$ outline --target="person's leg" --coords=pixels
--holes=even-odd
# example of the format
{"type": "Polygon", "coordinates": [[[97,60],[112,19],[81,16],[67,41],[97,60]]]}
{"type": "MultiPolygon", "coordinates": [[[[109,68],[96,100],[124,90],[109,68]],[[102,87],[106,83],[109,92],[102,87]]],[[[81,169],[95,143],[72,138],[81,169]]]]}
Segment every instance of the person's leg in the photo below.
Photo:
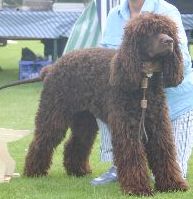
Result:
{"type": "Polygon", "coordinates": [[[178,159],[179,165],[182,171],[183,177],[186,178],[187,176],[187,169],[188,161],[190,157],[192,151],[193,143],[193,110],[184,114],[172,122],[173,129],[176,146],[178,159]]]}
{"type": "MultiPolygon", "coordinates": [[[[101,138],[101,143],[100,152],[101,161],[106,162],[108,161],[113,162],[112,144],[111,141],[111,134],[109,129],[106,123],[102,122],[101,120],[97,119],[97,122],[101,138]]],[[[92,185],[100,185],[115,181],[117,180],[117,177],[116,168],[113,164],[107,171],[98,177],[93,179],[91,182],[92,185]]]]}
{"type": "Polygon", "coordinates": [[[106,162],[110,161],[111,163],[113,160],[112,146],[111,139],[111,135],[110,130],[106,123],[102,122],[101,120],[97,119],[97,124],[99,129],[100,135],[100,140],[101,144],[100,149],[100,155],[101,161],[106,162]]]}

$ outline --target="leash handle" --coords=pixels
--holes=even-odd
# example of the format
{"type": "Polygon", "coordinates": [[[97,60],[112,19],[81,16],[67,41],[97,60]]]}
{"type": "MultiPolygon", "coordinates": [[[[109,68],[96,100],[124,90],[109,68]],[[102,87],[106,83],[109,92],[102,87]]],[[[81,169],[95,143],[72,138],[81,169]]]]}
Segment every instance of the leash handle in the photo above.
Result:
{"type": "Polygon", "coordinates": [[[145,77],[142,79],[141,88],[144,89],[148,88],[148,77],[145,77]]]}
{"type": "Polygon", "coordinates": [[[141,87],[143,90],[143,98],[140,102],[141,109],[142,109],[140,121],[139,126],[139,130],[138,134],[139,140],[142,139],[143,139],[143,135],[145,136],[146,142],[148,142],[148,138],[145,127],[145,115],[147,107],[146,91],[148,87],[148,82],[149,78],[153,77],[152,76],[152,73],[145,73],[145,76],[142,80],[141,87]]]}
{"type": "Polygon", "coordinates": [[[142,109],[146,109],[147,107],[147,100],[143,99],[142,101],[141,99],[141,107],[142,109]]]}

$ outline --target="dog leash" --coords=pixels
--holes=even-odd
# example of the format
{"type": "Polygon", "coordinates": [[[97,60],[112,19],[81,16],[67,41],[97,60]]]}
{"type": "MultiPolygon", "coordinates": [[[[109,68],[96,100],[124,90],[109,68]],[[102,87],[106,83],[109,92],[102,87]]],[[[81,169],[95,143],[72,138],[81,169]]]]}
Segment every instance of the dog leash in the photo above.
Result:
{"type": "Polygon", "coordinates": [[[146,91],[148,87],[148,81],[152,76],[154,74],[150,73],[145,73],[145,77],[142,80],[141,88],[143,89],[143,97],[141,101],[140,100],[140,105],[142,110],[141,115],[139,126],[139,140],[142,140],[143,138],[143,134],[145,137],[146,142],[148,142],[148,138],[147,133],[145,127],[145,115],[147,107],[146,91]]]}

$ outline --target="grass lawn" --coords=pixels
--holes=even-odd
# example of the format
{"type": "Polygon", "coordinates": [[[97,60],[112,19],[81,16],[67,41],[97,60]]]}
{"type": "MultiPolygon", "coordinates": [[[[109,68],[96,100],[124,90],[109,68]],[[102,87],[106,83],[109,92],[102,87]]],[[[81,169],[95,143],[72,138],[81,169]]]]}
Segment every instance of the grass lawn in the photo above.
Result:
{"type": "MultiPolygon", "coordinates": [[[[41,199],[45,198],[50,199],[105,199],[109,199],[138,198],[131,196],[124,196],[121,191],[118,183],[113,183],[108,185],[95,187],[91,186],[89,183],[91,179],[103,172],[109,167],[110,163],[101,163],[99,157],[99,137],[97,137],[91,156],[91,163],[93,170],[92,174],[83,178],[68,177],[62,167],[63,142],[55,151],[52,165],[48,177],[36,178],[29,178],[22,176],[19,178],[12,179],[11,183],[4,184],[0,184],[0,199],[41,199]]],[[[0,91],[0,128],[25,129],[30,129],[33,133],[34,125],[34,118],[38,106],[40,94],[42,87],[42,83],[36,83],[29,85],[25,85],[14,87],[0,91]]],[[[43,46],[37,41],[23,42],[21,41],[17,44],[11,44],[5,47],[0,48],[0,64],[3,70],[0,73],[0,84],[2,84],[18,78],[18,62],[21,56],[21,48],[27,46],[35,52],[41,54],[43,53],[43,46]]],[[[22,174],[26,152],[25,151],[32,139],[32,135],[31,135],[20,140],[9,144],[9,148],[12,156],[16,161],[16,171],[22,174]]],[[[189,199],[193,198],[193,159],[192,157],[189,163],[188,179],[190,186],[189,192],[155,193],[154,199],[189,199]]]]}

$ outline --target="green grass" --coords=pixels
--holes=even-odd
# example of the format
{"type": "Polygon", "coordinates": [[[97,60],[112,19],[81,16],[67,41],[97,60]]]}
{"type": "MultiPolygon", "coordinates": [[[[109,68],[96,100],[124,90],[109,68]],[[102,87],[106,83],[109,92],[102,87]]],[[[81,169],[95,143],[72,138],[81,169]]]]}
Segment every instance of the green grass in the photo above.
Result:
{"type": "MultiPolygon", "coordinates": [[[[91,186],[89,183],[91,179],[105,171],[109,167],[110,163],[101,163],[99,157],[99,137],[97,137],[91,156],[91,163],[93,170],[92,174],[83,178],[68,177],[62,167],[63,142],[57,149],[54,154],[53,163],[47,177],[37,178],[29,178],[22,176],[20,178],[14,179],[8,184],[0,184],[0,199],[41,199],[43,198],[52,199],[110,199],[136,198],[138,197],[124,196],[121,191],[118,183],[113,183],[108,185],[96,187],[91,186]]],[[[30,129],[33,133],[34,125],[34,118],[38,106],[40,94],[42,87],[42,83],[35,83],[35,84],[19,86],[0,91],[0,127],[2,128],[25,129],[30,129]]],[[[27,46],[35,52],[42,54],[42,45],[38,42],[20,42],[17,45],[13,44],[0,48],[0,64],[3,69],[0,73],[0,84],[12,81],[18,79],[18,62],[21,56],[21,48],[27,46]]],[[[10,152],[12,156],[16,161],[16,171],[22,174],[26,152],[25,151],[32,139],[32,135],[28,136],[19,141],[11,143],[9,145],[10,152]]],[[[193,198],[193,158],[190,159],[189,165],[188,180],[190,185],[190,189],[188,192],[162,193],[155,193],[154,199],[188,199],[193,198]]]]}

